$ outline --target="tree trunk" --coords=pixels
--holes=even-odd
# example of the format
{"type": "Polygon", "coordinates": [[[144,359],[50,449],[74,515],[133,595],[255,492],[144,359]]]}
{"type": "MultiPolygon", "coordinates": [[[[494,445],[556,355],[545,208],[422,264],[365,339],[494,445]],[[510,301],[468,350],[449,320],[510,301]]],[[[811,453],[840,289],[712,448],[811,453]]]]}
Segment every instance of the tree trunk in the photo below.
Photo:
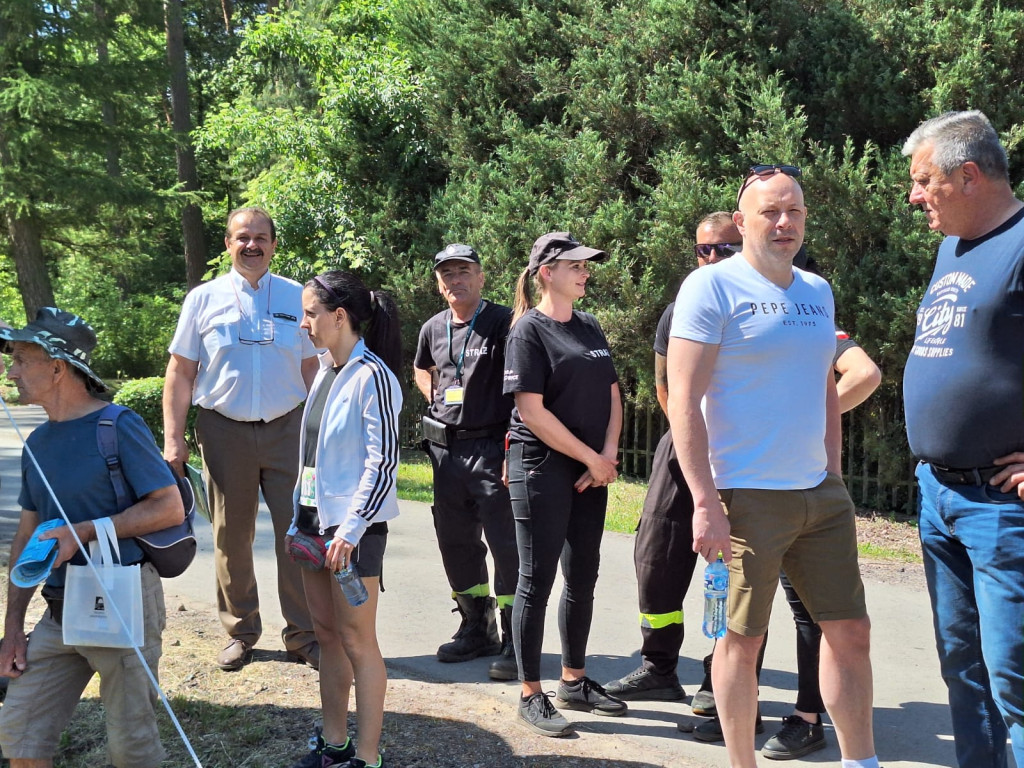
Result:
{"type": "Polygon", "coordinates": [[[232,5],[231,0],[221,0],[222,15],[223,17],[225,27],[225,31],[228,36],[232,36],[232,5]]]}
{"type": "Polygon", "coordinates": [[[17,214],[9,208],[4,214],[10,243],[10,250],[14,263],[27,320],[31,322],[40,306],[54,306],[55,302],[51,281],[46,266],[42,245],[39,220],[31,215],[17,214]]]}
{"type": "MultiPolygon", "coordinates": [[[[172,111],[172,123],[176,146],[177,176],[182,189],[187,192],[195,192],[200,190],[191,135],[192,125],[191,121],[183,28],[181,0],[165,0],[165,15],[168,63],[170,70],[170,87],[172,111]]],[[[182,230],[185,253],[187,287],[191,289],[200,283],[207,264],[207,250],[201,209],[195,203],[188,203],[182,211],[182,230]]]]}
{"type": "MultiPolygon", "coordinates": [[[[110,132],[106,140],[106,168],[108,176],[115,178],[121,175],[119,142],[113,137],[117,122],[116,107],[111,99],[103,99],[101,107],[102,123],[110,132]]],[[[98,23],[99,31],[97,45],[97,59],[101,71],[105,73],[109,65],[108,27],[106,10],[100,2],[94,2],[94,13],[98,23]]]]}

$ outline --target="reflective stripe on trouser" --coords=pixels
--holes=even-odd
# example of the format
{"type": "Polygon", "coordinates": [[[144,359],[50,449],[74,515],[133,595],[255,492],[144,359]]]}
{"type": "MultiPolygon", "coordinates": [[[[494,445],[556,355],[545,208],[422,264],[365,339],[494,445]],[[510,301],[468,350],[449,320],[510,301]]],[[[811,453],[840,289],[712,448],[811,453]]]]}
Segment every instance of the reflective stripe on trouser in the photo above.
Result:
{"type": "MultiPolygon", "coordinates": [[[[490,588],[488,584],[480,584],[457,593],[453,591],[451,595],[454,600],[458,593],[475,597],[486,597],[490,596],[490,588]]],[[[514,599],[514,594],[496,595],[495,598],[498,609],[512,606],[514,599]]]]}
{"type": "Polygon", "coordinates": [[[683,624],[684,615],[682,610],[661,614],[651,614],[639,613],[641,628],[658,629],[666,627],[675,624],[683,624]]]}

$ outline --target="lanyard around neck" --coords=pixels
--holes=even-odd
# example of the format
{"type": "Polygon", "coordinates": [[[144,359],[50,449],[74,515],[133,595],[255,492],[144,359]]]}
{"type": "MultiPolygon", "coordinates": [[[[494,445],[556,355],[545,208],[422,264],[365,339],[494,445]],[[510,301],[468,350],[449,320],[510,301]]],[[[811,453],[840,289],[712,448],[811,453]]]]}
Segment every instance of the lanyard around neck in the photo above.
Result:
{"type": "MultiPolygon", "coordinates": [[[[259,284],[254,290],[253,305],[256,310],[256,314],[251,318],[246,314],[241,302],[240,295],[232,279],[231,284],[235,294],[236,302],[242,318],[251,322],[257,319],[258,315],[258,304],[259,284]]],[[[268,271],[266,284],[267,296],[267,317],[271,314],[270,310],[271,304],[271,286],[272,276],[268,271]]]]}
{"type": "Polygon", "coordinates": [[[457,361],[452,357],[453,333],[450,311],[447,321],[448,356],[450,361],[455,367],[456,371],[455,380],[457,384],[461,384],[464,365],[465,356],[469,340],[473,330],[475,322],[486,302],[481,299],[467,328],[461,352],[457,361]]]}

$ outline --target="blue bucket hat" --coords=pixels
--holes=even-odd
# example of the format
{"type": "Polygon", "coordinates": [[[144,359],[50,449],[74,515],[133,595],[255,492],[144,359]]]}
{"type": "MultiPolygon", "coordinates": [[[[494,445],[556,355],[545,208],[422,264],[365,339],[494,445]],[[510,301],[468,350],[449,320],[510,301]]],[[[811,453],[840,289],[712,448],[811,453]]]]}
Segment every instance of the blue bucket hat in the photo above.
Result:
{"type": "MultiPolygon", "coordinates": [[[[94,329],[77,315],[52,307],[43,307],[38,310],[35,320],[21,329],[0,328],[0,341],[33,343],[42,347],[51,358],[64,360],[86,374],[92,389],[98,392],[106,392],[107,386],[93,371],[90,366],[91,353],[96,346],[97,338],[94,329]]],[[[4,343],[2,352],[10,351],[10,343],[4,343]]]]}

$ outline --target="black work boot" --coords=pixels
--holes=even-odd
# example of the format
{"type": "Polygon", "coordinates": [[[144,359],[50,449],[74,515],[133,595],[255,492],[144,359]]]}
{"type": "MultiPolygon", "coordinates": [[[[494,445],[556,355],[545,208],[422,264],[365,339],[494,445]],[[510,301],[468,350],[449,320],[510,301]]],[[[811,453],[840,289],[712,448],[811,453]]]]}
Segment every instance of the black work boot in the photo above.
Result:
{"type": "Polygon", "coordinates": [[[512,605],[503,607],[500,612],[502,633],[503,638],[500,656],[490,664],[489,677],[495,680],[509,681],[518,679],[518,671],[513,642],[511,623],[512,605]]]}
{"type": "Polygon", "coordinates": [[[462,623],[451,641],[440,646],[437,652],[438,659],[442,662],[458,662],[467,661],[480,656],[492,656],[501,652],[502,646],[498,634],[495,616],[495,600],[491,597],[478,597],[462,594],[455,594],[456,609],[462,616],[462,623]]]}

